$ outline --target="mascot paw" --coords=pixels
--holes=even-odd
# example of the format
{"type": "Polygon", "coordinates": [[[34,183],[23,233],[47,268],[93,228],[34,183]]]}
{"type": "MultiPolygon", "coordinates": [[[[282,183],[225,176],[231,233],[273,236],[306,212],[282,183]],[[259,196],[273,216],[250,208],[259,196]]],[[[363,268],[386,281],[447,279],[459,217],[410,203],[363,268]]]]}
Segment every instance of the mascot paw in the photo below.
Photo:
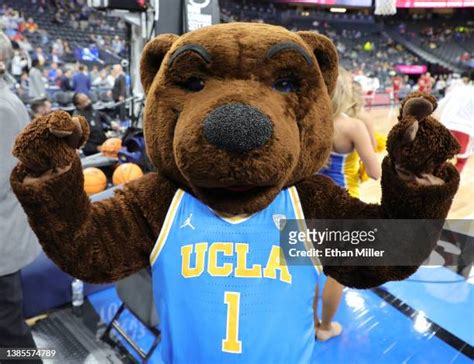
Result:
{"type": "Polygon", "coordinates": [[[36,177],[43,175],[48,171],[50,174],[58,169],[63,170],[68,167],[76,156],[76,149],[83,145],[87,139],[89,134],[89,127],[87,121],[82,117],[76,117],[72,118],[69,114],[63,111],[57,111],[45,116],[35,119],[17,136],[13,150],[13,155],[18,158],[31,176],[36,177]]]}
{"type": "Polygon", "coordinates": [[[439,185],[443,183],[441,168],[444,163],[459,152],[460,147],[457,141],[448,130],[431,115],[437,105],[434,97],[420,93],[415,93],[408,96],[402,103],[398,122],[389,133],[387,143],[387,149],[391,161],[398,175],[402,180],[419,185],[439,185]]]}

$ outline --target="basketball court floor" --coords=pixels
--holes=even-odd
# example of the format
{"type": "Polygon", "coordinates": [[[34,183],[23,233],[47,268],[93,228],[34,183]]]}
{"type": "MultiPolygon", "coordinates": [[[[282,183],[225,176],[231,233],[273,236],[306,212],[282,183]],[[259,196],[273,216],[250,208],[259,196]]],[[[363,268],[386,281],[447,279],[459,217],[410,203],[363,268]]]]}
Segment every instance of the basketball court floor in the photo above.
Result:
{"type": "MultiPolygon", "coordinates": [[[[413,276],[402,282],[389,283],[372,290],[345,289],[340,307],[334,319],[343,325],[342,335],[327,342],[317,342],[313,358],[314,363],[458,363],[471,363],[474,358],[474,271],[470,266],[459,268],[440,265],[420,268],[413,276]]],[[[88,312],[79,324],[85,329],[74,329],[70,322],[68,331],[72,336],[83,335],[76,341],[89,343],[81,345],[86,359],[80,362],[91,362],[108,357],[107,362],[120,362],[139,361],[139,357],[129,345],[119,338],[121,353],[104,346],[98,339],[106,324],[110,322],[121,303],[114,287],[89,296],[85,307],[88,312]],[[86,354],[94,351],[93,360],[86,354]],[[90,340],[83,339],[88,335],[90,340]]],[[[449,215],[449,219],[464,219],[462,231],[445,232],[435,251],[448,262],[455,262],[449,255],[461,255],[462,245],[473,244],[474,226],[471,221],[474,216],[474,158],[470,159],[462,175],[460,188],[449,215]],[[460,237],[464,240],[459,244],[460,237]]],[[[153,334],[126,309],[119,319],[120,325],[130,338],[146,352],[154,340],[153,334]]],[[[374,117],[376,130],[385,134],[396,121],[398,109],[378,108],[370,112],[374,117]]],[[[380,184],[376,181],[368,181],[361,186],[361,198],[368,202],[378,202],[380,198],[380,184]]],[[[36,339],[45,340],[44,327],[41,321],[32,328],[36,339]]],[[[51,314],[47,320],[58,319],[58,315],[71,315],[68,309],[51,314]]],[[[151,357],[151,362],[161,363],[159,345],[151,357]]],[[[285,333],[281,332],[281,340],[285,340],[285,333]]],[[[325,279],[324,275],[321,279],[321,287],[325,279]]],[[[380,154],[380,160],[385,156],[380,154]]],[[[72,350],[64,347],[65,351],[72,350]]]]}

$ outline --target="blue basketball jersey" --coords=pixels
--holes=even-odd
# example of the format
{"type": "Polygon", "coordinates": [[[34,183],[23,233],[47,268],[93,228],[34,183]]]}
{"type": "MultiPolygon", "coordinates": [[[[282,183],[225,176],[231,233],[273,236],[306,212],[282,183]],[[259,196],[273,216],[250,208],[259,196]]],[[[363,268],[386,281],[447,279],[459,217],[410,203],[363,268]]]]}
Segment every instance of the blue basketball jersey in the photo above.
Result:
{"type": "Polygon", "coordinates": [[[283,254],[280,250],[279,219],[304,219],[296,188],[292,187],[282,191],[267,208],[250,216],[226,218],[222,217],[190,194],[179,189],[175,194],[150,258],[152,267],[154,297],[161,323],[162,340],[161,347],[164,363],[310,363],[315,340],[313,310],[312,306],[317,278],[317,269],[311,264],[290,266],[285,263],[283,254]]]}

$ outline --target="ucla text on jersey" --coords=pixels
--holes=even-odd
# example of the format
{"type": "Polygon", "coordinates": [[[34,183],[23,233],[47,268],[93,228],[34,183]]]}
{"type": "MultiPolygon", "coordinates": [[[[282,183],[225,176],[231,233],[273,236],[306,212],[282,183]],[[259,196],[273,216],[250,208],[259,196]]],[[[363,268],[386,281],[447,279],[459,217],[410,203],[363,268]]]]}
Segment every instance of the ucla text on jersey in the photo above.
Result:
{"type": "Polygon", "coordinates": [[[304,219],[296,188],[282,190],[267,208],[253,215],[224,218],[185,191],[178,190],[171,204],[161,231],[150,258],[153,274],[153,285],[155,301],[160,317],[162,336],[162,357],[165,362],[191,363],[264,362],[280,363],[295,362],[309,362],[314,347],[314,324],[312,305],[317,278],[317,271],[310,261],[306,266],[287,266],[280,249],[279,242],[280,222],[285,219],[304,219]]]}

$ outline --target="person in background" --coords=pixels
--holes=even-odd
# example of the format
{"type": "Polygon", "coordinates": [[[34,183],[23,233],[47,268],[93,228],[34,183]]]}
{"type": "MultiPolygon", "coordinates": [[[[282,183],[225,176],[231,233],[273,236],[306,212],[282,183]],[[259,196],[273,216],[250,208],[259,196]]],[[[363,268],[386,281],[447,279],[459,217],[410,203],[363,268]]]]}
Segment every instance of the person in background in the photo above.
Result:
{"type": "Polygon", "coordinates": [[[48,46],[49,40],[49,35],[46,30],[42,29],[41,28],[38,32],[40,36],[41,42],[41,44],[43,47],[48,46]]]}
{"type": "Polygon", "coordinates": [[[21,76],[20,75],[19,89],[18,87],[19,96],[20,96],[22,100],[27,99],[29,99],[29,80],[28,73],[25,71],[24,70],[21,76]]]}
{"type": "Polygon", "coordinates": [[[431,94],[432,90],[435,80],[431,75],[430,71],[429,73],[428,71],[425,76],[426,78],[426,83],[427,87],[426,92],[429,94],[431,94]]]}
{"type": "Polygon", "coordinates": [[[38,59],[33,59],[32,63],[32,67],[29,72],[29,97],[32,99],[41,99],[46,97],[45,83],[43,79],[41,68],[40,64],[38,59]]]}
{"type": "Polygon", "coordinates": [[[89,94],[91,87],[91,81],[89,75],[87,74],[86,67],[83,65],[79,65],[78,70],[78,72],[73,76],[72,83],[73,89],[75,93],[83,93],[89,95],[89,94]]]}
{"type": "Polygon", "coordinates": [[[366,108],[367,110],[371,110],[373,103],[374,102],[377,90],[380,86],[380,83],[379,78],[372,74],[369,74],[367,78],[368,78],[366,85],[367,85],[366,96],[366,108]]]}
{"type": "Polygon", "coordinates": [[[28,18],[27,22],[23,23],[24,29],[27,32],[31,34],[35,33],[38,29],[38,24],[35,23],[32,17],[28,18]]]}
{"type": "MultiPolygon", "coordinates": [[[[370,178],[376,179],[380,178],[381,168],[374,151],[374,145],[366,126],[362,121],[347,115],[356,102],[353,92],[353,84],[351,75],[340,66],[335,90],[332,99],[332,103],[334,123],[334,130],[333,151],[331,152],[328,165],[322,168],[320,173],[327,176],[340,186],[347,189],[351,196],[359,197],[359,162],[360,158],[365,164],[367,173],[370,178]]],[[[333,278],[328,277],[322,292],[322,314],[320,322],[317,307],[319,295],[319,287],[316,288],[314,306],[316,336],[318,340],[325,341],[342,333],[342,327],[338,322],[332,321],[339,305],[344,287],[333,278]]]]}
{"type": "Polygon", "coordinates": [[[19,40],[17,42],[21,50],[22,50],[25,52],[21,55],[25,58],[26,58],[30,59],[29,52],[31,52],[33,51],[33,47],[27,38],[23,38],[25,39],[19,40]]]}
{"type": "Polygon", "coordinates": [[[83,116],[89,124],[90,130],[89,138],[83,148],[83,151],[86,156],[100,152],[99,148],[107,138],[105,133],[104,126],[107,128],[111,126],[111,120],[106,114],[94,109],[91,101],[88,95],[84,93],[76,93],[73,97],[73,103],[76,109],[74,113],[75,116],[83,116]]]}
{"type": "Polygon", "coordinates": [[[107,77],[108,77],[106,69],[105,68],[100,71],[99,72],[96,78],[92,81],[92,85],[98,87],[106,88],[110,89],[113,85],[111,86],[109,82],[107,81],[107,77]]]}
{"type": "Polygon", "coordinates": [[[23,71],[24,65],[21,54],[20,50],[16,50],[15,49],[13,58],[11,64],[11,72],[14,77],[19,81],[21,77],[21,75],[23,71]]]}
{"type": "Polygon", "coordinates": [[[69,23],[71,27],[75,30],[78,30],[79,28],[79,22],[76,17],[72,12],[69,16],[69,23]]]}
{"type": "Polygon", "coordinates": [[[113,74],[112,70],[107,69],[109,68],[104,68],[104,70],[106,74],[105,81],[106,79],[106,87],[110,89],[111,89],[114,87],[115,81],[115,77],[113,74]]]}
{"type": "MultiPolygon", "coordinates": [[[[352,81],[352,98],[353,102],[351,107],[345,112],[349,117],[357,119],[363,122],[366,127],[370,137],[375,154],[385,151],[386,147],[386,142],[387,136],[376,131],[373,118],[364,108],[364,101],[363,92],[358,82],[352,81]]],[[[364,182],[370,178],[366,171],[364,162],[360,159],[359,166],[359,179],[360,183],[364,182]]]]}
{"type": "Polygon", "coordinates": [[[363,121],[357,118],[358,114],[353,109],[358,102],[354,91],[351,76],[346,70],[340,67],[340,74],[338,78],[335,91],[332,100],[334,120],[334,142],[328,165],[322,168],[320,173],[329,177],[342,187],[347,189],[350,195],[357,198],[360,196],[359,189],[360,182],[359,177],[359,161],[363,160],[367,173],[370,178],[377,180],[381,174],[381,168],[374,150],[376,144],[373,135],[373,128],[368,127],[363,121]],[[348,113],[353,115],[355,117],[350,117],[348,113]],[[367,131],[371,128],[371,132],[367,131]]]}
{"type": "MultiPolygon", "coordinates": [[[[373,117],[365,110],[364,105],[364,98],[362,89],[360,85],[356,82],[352,80],[352,93],[353,105],[345,113],[352,118],[358,119],[364,123],[369,133],[370,138],[375,152],[379,153],[384,151],[386,147],[386,136],[376,131],[373,117]]],[[[361,166],[363,163],[361,160],[361,166]]],[[[363,182],[365,179],[360,181],[363,182]]]]}
{"type": "MultiPolygon", "coordinates": [[[[22,348],[37,349],[30,329],[23,319],[23,299],[21,277],[21,269],[33,261],[40,253],[41,249],[34,234],[28,224],[27,218],[10,185],[9,176],[17,161],[11,154],[16,135],[31,121],[24,105],[9,88],[4,79],[9,62],[14,54],[7,36],[0,32],[0,170],[0,322],[0,348],[22,348]]],[[[21,363],[32,363],[33,361],[22,361],[21,363]]],[[[36,359],[35,363],[42,363],[36,359]]]]}
{"type": "Polygon", "coordinates": [[[97,35],[96,40],[96,42],[97,46],[102,48],[105,47],[105,39],[101,36],[103,35],[97,35]]]}
{"type": "Polygon", "coordinates": [[[32,102],[31,107],[32,115],[34,118],[43,116],[47,115],[52,111],[51,107],[51,103],[49,100],[45,99],[39,99],[41,100],[36,100],[32,102]]]}
{"type": "MultiPolygon", "coordinates": [[[[115,79],[114,85],[112,89],[112,95],[113,99],[116,103],[124,101],[126,97],[127,93],[126,85],[126,81],[122,66],[118,64],[113,66],[112,73],[115,79]]],[[[120,121],[126,120],[126,110],[125,105],[126,104],[122,103],[118,105],[116,111],[119,116],[120,121]]]]}
{"type": "Polygon", "coordinates": [[[97,65],[93,65],[91,70],[90,73],[90,77],[92,85],[96,84],[95,83],[95,80],[98,78],[100,73],[99,68],[97,65]]]}
{"type": "Polygon", "coordinates": [[[35,52],[32,58],[37,60],[39,65],[42,66],[46,63],[47,59],[48,58],[44,55],[43,50],[41,47],[37,47],[35,52]]]}
{"type": "Polygon", "coordinates": [[[48,71],[47,78],[48,76],[48,81],[52,83],[55,81],[58,76],[58,64],[53,62],[52,64],[51,62],[50,68],[48,71]]]}
{"type": "Polygon", "coordinates": [[[423,74],[422,76],[420,76],[417,82],[418,90],[420,92],[425,92],[426,86],[426,79],[423,74]]]}
{"type": "Polygon", "coordinates": [[[394,103],[398,105],[400,101],[400,91],[402,87],[403,83],[403,80],[398,74],[395,73],[395,74],[392,78],[391,82],[392,80],[393,99],[394,103]]]}
{"type": "Polygon", "coordinates": [[[434,80],[429,72],[428,72],[418,78],[418,90],[419,92],[423,92],[429,94],[431,94],[432,88],[434,81],[434,80]]]}
{"type": "Polygon", "coordinates": [[[56,73],[56,77],[53,81],[53,84],[59,88],[60,88],[60,80],[64,74],[61,68],[58,68],[56,73]]]}
{"type": "Polygon", "coordinates": [[[51,62],[54,63],[58,64],[59,63],[63,63],[60,57],[55,49],[54,48],[51,52],[51,62]]]}
{"type": "Polygon", "coordinates": [[[64,55],[71,55],[72,53],[72,52],[71,48],[68,42],[67,41],[63,41],[64,53],[64,55]]]}
{"type": "Polygon", "coordinates": [[[52,45],[52,50],[56,52],[59,57],[63,57],[64,53],[64,46],[63,42],[61,38],[58,38],[52,45]]]}
{"type": "Polygon", "coordinates": [[[442,124],[446,126],[458,141],[461,147],[460,154],[456,156],[456,162],[455,167],[461,174],[469,158],[474,152],[473,142],[474,138],[474,70],[465,73],[462,78],[463,83],[452,87],[443,99],[439,101],[438,107],[435,112],[442,124]]]}
{"type": "Polygon", "coordinates": [[[72,76],[72,72],[70,69],[66,69],[60,77],[59,76],[56,82],[62,91],[72,91],[73,89],[71,82],[72,76]]]}
{"type": "Polygon", "coordinates": [[[62,9],[58,9],[55,14],[52,21],[54,23],[60,24],[64,24],[64,20],[63,16],[64,14],[64,10],[61,8],[62,9]]]}
{"type": "Polygon", "coordinates": [[[123,44],[119,36],[117,34],[112,41],[112,50],[113,50],[115,54],[119,55],[122,52],[123,48],[123,44]]]}
{"type": "Polygon", "coordinates": [[[10,39],[11,41],[16,43],[19,44],[22,42],[24,42],[26,39],[22,33],[18,32],[16,34],[10,37],[10,39]]]}
{"type": "Polygon", "coordinates": [[[434,86],[435,91],[442,97],[446,96],[445,95],[446,85],[447,87],[445,78],[443,75],[439,75],[436,82],[434,86]]]}

